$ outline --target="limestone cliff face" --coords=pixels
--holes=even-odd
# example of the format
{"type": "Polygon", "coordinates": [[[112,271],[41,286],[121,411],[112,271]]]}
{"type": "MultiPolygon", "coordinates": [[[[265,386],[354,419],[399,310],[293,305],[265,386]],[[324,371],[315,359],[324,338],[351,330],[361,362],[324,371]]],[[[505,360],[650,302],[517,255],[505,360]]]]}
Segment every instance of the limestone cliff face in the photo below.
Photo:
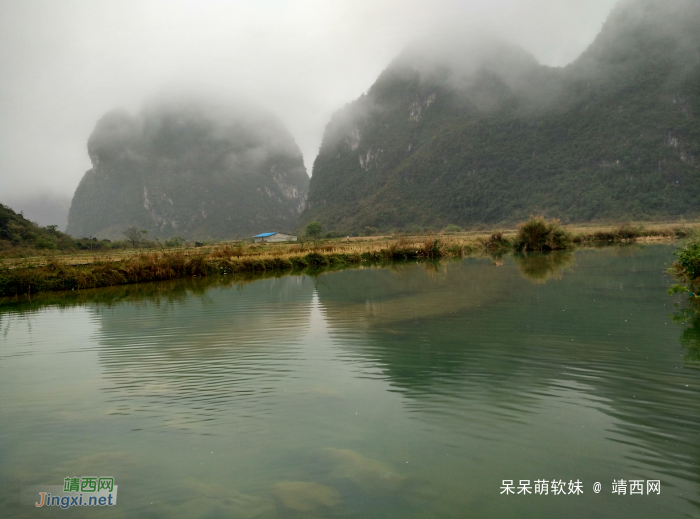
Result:
{"type": "Polygon", "coordinates": [[[439,229],[451,223],[466,227],[486,224],[512,226],[536,213],[570,222],[689,218],[700,216],[700,4],[696,0],[621,0],[595,40],[577,60],[561,69],[543,66],[521,49],[483,37],[475,40],[442,37],[417,44],[394,59],[367,92],[334,115],[328,125],[314,166],[307,206],[300,217],[299,228],[311,221],[319,221],[325,229],[343,233],[364,232],[369,227],[385,232],[426,228],[439,229]]]}
{"type": "Polygon", "coordinates": [[[178,236],[194,239],[221,239],[243,237],[267,231],[292,231],[305,204],[309,181],[300,151],[291,135],[276,118],[247,109],[232,109],[201,102],[168,101],[149,104],[136,117],[118,109],[108,113],[99,120],[88,142],[88,152],[93,166],[84,176],[75,192],[69,214],[67,232],[77,237],[97,235],[101,238],[121,239],[123,230],[131,226],[149,231],[149,237],[164,238],[178,236]]]}

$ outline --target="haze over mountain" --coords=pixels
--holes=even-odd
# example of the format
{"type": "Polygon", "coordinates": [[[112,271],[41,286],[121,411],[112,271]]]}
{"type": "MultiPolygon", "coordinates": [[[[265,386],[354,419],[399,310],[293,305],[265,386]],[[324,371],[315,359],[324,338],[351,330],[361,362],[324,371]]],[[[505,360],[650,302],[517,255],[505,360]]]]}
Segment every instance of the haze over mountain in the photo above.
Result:
{"type": "Polygon", "coordinates": [[[528,52],[495,38],[474,34],[416,42],[396,58],[363,96],[336,113],[326,128],[319,154],[314,163],[308,202],[298,227],[317,219],[327,229],[343,232],[361,231],[369,227],[384,230],[455,225],[512,224],[540,213],[572,222],[698,216],[700,210],[700,2],[689,0],[625,0],[618,4],[589,48],[570,65],[560,68],[540,65],[528,52]]]}
{"type": "Polygon", "coordinates": [[[0,201],[40,223],[64,226],[70,201],[85,171],[92,167],[84,146],[98,119],[113,107],[122,107],[132,114],[138,113],[144,100],[157,91],[176,89],[211,94],[218,99],[247,98],[278,116],[293,135],[304,156],[308,172],[317,155],[326,123],[337,109],[366,90],[389,61],[416,37],[452,26],[488,28],[523,46],[545,64],[562,65],[571,62],[593,39],[616,0],[375,0],[223,2],[219,0],[117,0],[57,2],[53,0],[4,0],[0,8],[0,201]]]}
{"type": "Polygon", "coordinates": [[[131,226],[146,231],[151,239],[177,236],[194,239],[219,239],[247,237],[260,232],[292,230],[304,205],[309,182],[300,151],[291,135],[277,118],[249,107],[230,107],[207,101],[175,97],[160,98],[147,104],[135,117],[122,110],[110,111],[99,120],[88,142],[88,151],[93,167],[86,172],[74,195],[69,213],[67,232],[75,236],[96,236],[100,238],[123,239],[123,231],[131,226]]]}

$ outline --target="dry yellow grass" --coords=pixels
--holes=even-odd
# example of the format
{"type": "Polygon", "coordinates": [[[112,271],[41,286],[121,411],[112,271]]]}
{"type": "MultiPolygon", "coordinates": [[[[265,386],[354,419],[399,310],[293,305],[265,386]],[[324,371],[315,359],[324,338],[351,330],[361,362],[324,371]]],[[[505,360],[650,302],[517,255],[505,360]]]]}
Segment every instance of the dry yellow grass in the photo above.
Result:
{"type": "MultiPolygon", "coordinates": [[[[339,254],[359,254],[395,248],[404,249],[420,249],[433,240],[438,239],[444,244],[445,248],[458,247],[474,251],[489,249],[487,244],[494,232],[501,232],[504,238],[512,240],[517,232],[517,228],[497,231],[468,231],[457,233],[428,233],[424,234],[338,238],[326,240],[286,243],[272,243],[254,244],[239,242],[227,242],[199,247],[165,249],[168,254],[179,253],[186,257],[195,256],[218,259],[285,259],[314,252],[324,255],[339,254]]],[[[130,250],[95,252],[84,251],[78,252],[48,254],[17,258],[12,257],[0,259],[0,266],[7,268],[19,268],[29,266],[41,266],[50,263],[54,257],[60,258],[61,262],[68,265],[86,265],[98,262],[113,262],[129,260],[145,253],[161,252],[161,249],[134,249],[130,250]]],[[[649,224],[626,224],[635,227],[643,227],[643,234],[635,239],[641,242],[651,242],[676,239],[679,229],[684,229],[687,233],[700,230],[700,224],[670,222],[649,224]]],[[[564,227],[575,236],[591,238],[595,233],[605,233],[619,229],[621,225],[600,225],[589,224],[564,227]]]]}
{"type": "MultiPolygon", "coordinates": [[[[441,258],[460,258],[466,255],[487,255],[494,258],[494,265],[505,252],[522,250],[523,238],[512,230],[492,233],[474,232],[467,233],[382,236],[353,239],[338,239],[282,244],[221,243],[202,247],[158,250],[138,250],[85,254],[72,254],[5,259],[0,266],[0,296],[10,296],[60,290],[76,290],[126,284],[223,274],[248,275],[308,271],[313,273],[326,268],[337,269],[384,264],[400,261],[431,261],[441,258]]],[[[623,226],[572,228],[566,229],[574,236],[566,238],[565,252],[570,256],[572,246],[597,246],[628,241],[672,239],[700,231],[699,225],[670,227],[658,224],[644,229],[628,224],[623,226]]],[[[546,277],[551,265],[537,262],[537,258],[520,254],[521,271],[546,277]]],[[[546,260],[567,259],[562,254],[548,256],[546,260]]]]}

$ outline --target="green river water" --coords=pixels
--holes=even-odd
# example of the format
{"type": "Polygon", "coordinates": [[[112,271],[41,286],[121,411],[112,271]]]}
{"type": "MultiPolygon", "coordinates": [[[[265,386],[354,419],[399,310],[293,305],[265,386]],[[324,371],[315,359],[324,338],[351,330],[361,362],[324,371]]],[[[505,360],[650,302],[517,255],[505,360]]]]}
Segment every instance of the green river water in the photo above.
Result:
{"type": "Polygon", "coordinates": [[[689,324],[671,320],[680,298],[665,294],[672,281],[663,272],[673,259],[673,245],[617,247],[527,258],[480,259],[362,269],[245,281],[223,277],[121,287],[4,303],[0,308],[0,517],[289,518],[375,517],[380,518],[655,518],[700,517],[700,365],[680,339],[689,324]],[[112,476],[119,488],[115,507],[40,508],[22,503],[20,496],[31,485],[63,485],[65,477],[112,476]],[[535,480],[565,481],[565,493],[535,494],[535,480]],[[630,495],[629,480],[643,481],[644,493],[630,495]],[[626,495],[612,494],[613,482],[625,480],[626,495]],[[659,480],[659,493],[647,494],[647,482],[659,480]],[[504,480],[512,480],[516,494],[502,493],[504,480]],[[583,493],[569,493],[569,482],[579,482],[583,493]],[[529,481],[531,493],[518,493],[521,481],[529,481]]]}

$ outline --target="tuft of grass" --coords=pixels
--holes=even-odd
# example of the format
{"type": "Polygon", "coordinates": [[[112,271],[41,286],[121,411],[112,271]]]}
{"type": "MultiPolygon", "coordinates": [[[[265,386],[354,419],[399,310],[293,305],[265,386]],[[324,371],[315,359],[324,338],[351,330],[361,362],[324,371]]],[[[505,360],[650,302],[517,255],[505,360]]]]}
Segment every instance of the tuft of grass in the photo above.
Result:
{"type": "Polygon", "coordinates": [[[419,250],[419,255],[424,258],[438,258],[444,256],[443,252],[444,244],[440,239],[428,238],[421,246],[419,250]]]}
{"type": "Polygon", "coordinates": [[[482,238],[478,239],[486,251],[495,251],[508,249],[512,247],[511,242],[504,236],[502,231],[496,231],[487,239],[482,238]]]}

